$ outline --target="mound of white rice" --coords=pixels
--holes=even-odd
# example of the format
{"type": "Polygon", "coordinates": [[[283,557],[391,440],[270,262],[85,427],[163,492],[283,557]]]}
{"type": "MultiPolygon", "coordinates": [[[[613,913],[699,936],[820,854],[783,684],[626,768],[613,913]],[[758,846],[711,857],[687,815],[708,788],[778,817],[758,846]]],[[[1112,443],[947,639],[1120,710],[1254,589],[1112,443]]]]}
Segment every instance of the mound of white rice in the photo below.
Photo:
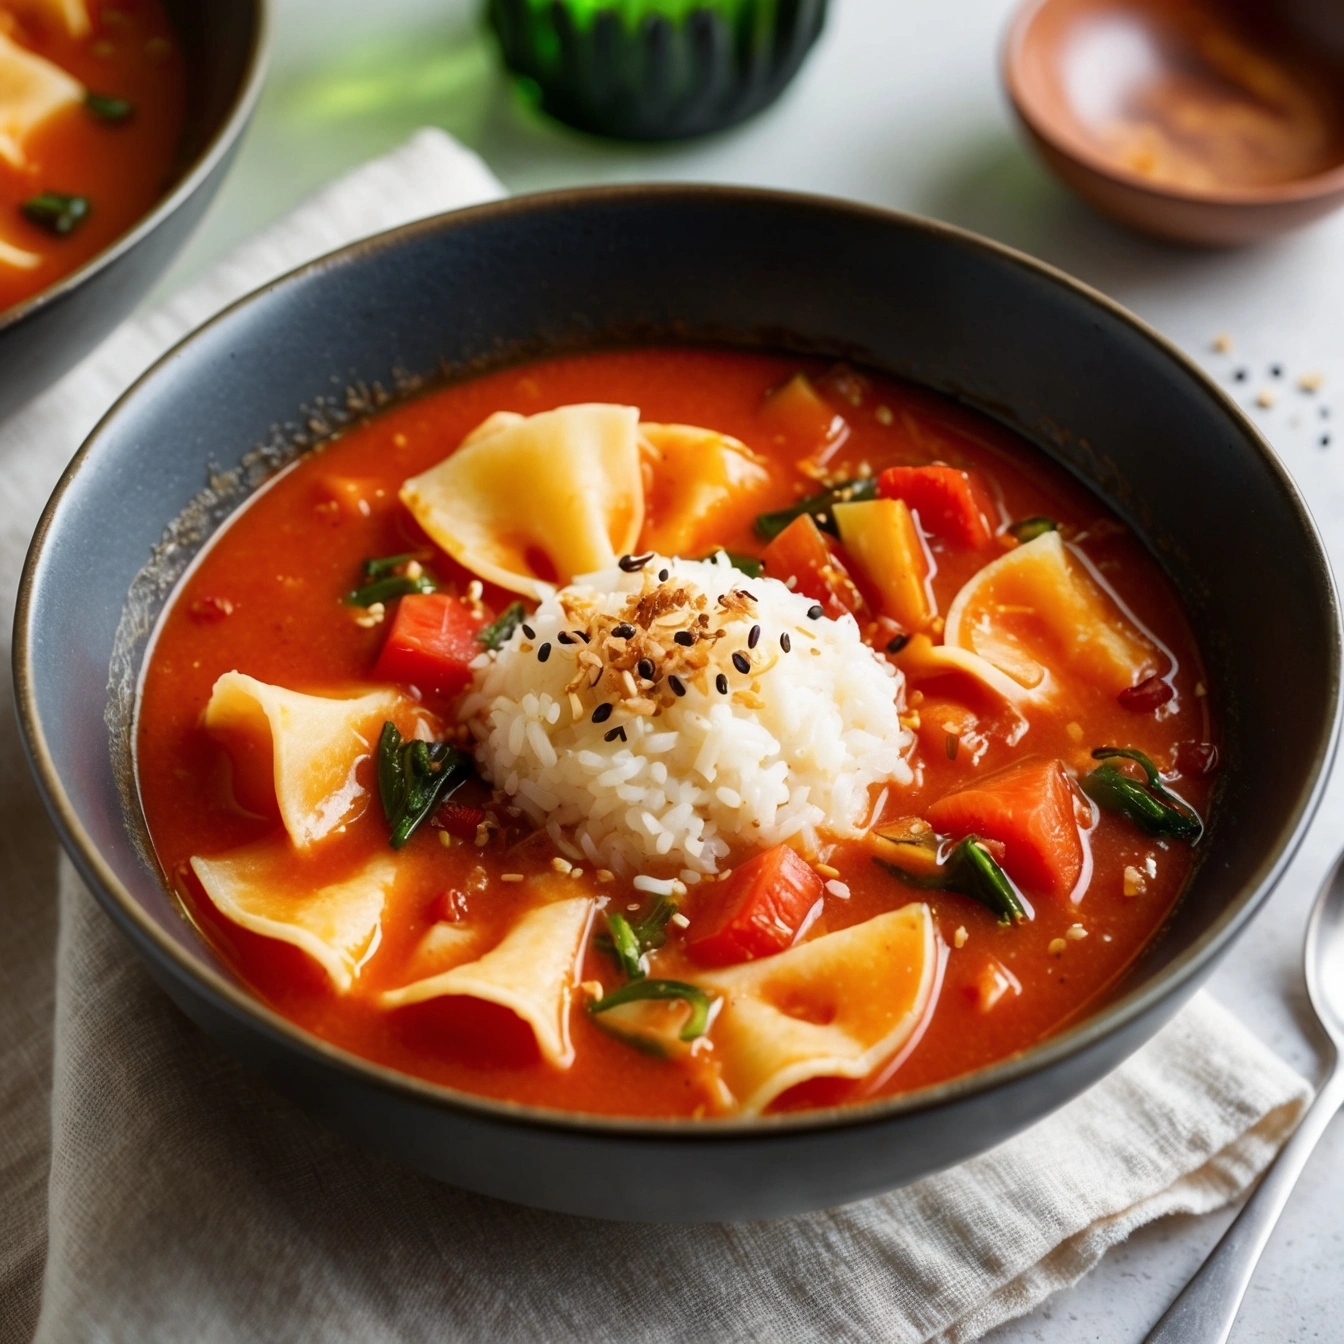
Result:
{"type": "Polygon", "coordinates": [[[733,847],[765,848],[792,839],[813,852],[823,836],[854,836],[868,820],[882,786],[907,787],[913,776],[906,758],[914,739],[898,722],[904,687],[899,673],[862,643],[855,619],[815,617],[813,603],[773,579],[745,577],[722,557],[700,562],[652,557],[584,576],[546,600],[500,650],[477,659],[474,686],[460,712],[477,739],[477,761],[488,779],[549,832],[561,851],[621,874],[683,870],[689,875],[715,872],[733,847]]]}

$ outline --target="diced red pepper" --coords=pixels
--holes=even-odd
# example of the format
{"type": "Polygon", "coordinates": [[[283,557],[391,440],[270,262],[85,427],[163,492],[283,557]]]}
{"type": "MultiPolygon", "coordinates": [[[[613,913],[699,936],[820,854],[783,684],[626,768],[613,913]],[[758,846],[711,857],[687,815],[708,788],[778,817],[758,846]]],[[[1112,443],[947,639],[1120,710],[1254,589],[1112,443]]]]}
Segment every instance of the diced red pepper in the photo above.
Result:
{"type": "Polygon", "coordinates": [[[1194,778],[1206,777],[1218,769],[1220,762],[1220,754],[1216,745],[1207,742],[1183,741],[1176,746],[1174,759],[1176,768],[1182,776],[1194,778]]]}
{"type": "Polygon", "coordinates": [[[866,604],[836,543],[829,542],[810,515],[804,514],[795,519],[768,544],[761,556],[766,575],[782,582],[794,578],[793,590],[821,604],[827,617],[837,619],[847,613],[863,611],[866,604]]]}
{"type": "Polygon", "coordinates": [[[412,685],[423,691],[447,697],[460,693],[471,680],[470,662],[482,651],[474,636],[491,619],[487,613],[475,615],[472,608],[453,595],[443,593],[410,594],[399,599],[392,625],[372,675],[377,679],[412,685]]]}
{"type": "Polygon", "coordinates": [[[695,960],[706,966],[725,966],[776,954],[790,946],[816,902],[823,897],[823,879],[794,850],[782,845],[758,855],[736,868],[727,880],[707,889],[703,906],[697,910],[688,933],[687,951],[695,960]]]}
{"type": "Polygon", "coordinates": [[[976,472],[936,464],[924,466],[899,466],[886,469],[879,475],[879,497],[904,500],[908,507],[917,512],[922,529],[955,545],[983,548],[994,539],[994,522],[999,513],[991,494],[976,472]]]}
{"type": "Polygon", "coordinates": [[[1064,899],[1074,890],[1082,871],[1084,859],[1083,845],[1074,811],[1073,794],[1063,764],[1058,760],[1035,757],[1023,761],[939,800],[927,811],[928,820],[938,829],[957,837],[974,835],[1003,844],[1002,867],[1026,891],[1064,899]]]}
{"type": "Polygon", "coordinates": [[[451,799],[439,808],[434,817],[434,824],[440,827],[456,838],[463,840],[474,840],[478,826],[487,819],[484,808],[451,799]]]}
{"type": "Polygon", "coordinates": [[[1117,699],[1122,708],[1135,713],[1150,713],[1173,699],[1174,690],[1170,683],[1159,676],[1155,674],[1118,693],[1117,699]]]}

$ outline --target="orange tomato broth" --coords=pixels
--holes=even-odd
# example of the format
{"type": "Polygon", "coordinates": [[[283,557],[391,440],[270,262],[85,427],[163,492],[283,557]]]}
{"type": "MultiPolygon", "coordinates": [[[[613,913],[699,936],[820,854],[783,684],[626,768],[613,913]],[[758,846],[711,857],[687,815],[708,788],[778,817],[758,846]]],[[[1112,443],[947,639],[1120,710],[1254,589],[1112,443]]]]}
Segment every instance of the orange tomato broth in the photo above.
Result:
{"type": "MultiPolygon", "coordinates": [[[[919,734],[923,782],[891,799],[888,816],[912,815],[968,780],[1027,754],[1058,756],[1080,773],[1094,767],[1088,748],[1102,744],[1137,745],[1167,769],[1176,743],[1213,737],[1198,651],[1177,598],[1149,553],[1091,494],[1012,433],[937,396],[875,375],[827,381],[825,364],[757,353],[677,348],[621,350],[550,359],[434,390],[351,427],[283,473],[229,523],[181,586],[163,617],[144,677],[137,738],[140,793],[157,854],[188,916],[265,1002],[308,1031],[382,1064],[475,1093],[571,1110],[665,1117],[704,1111],[702,1065],[653,1059],[605,1035],[576,1004],[570,1013],[576,1060],[566,1072],[542,1063],[528,1030],[502,1008],[447,1000],[390,1014],[374,1005],[373,994],[406,982],[408,955],[437,915],[440,892],[470,884],[471,871],[547,873],[549,841],[503,857],[462,843],[446,850],[425,825],[396,859],[415,871],[383,913],[383,941],[350,996],[339,997],[301,952],[235,927],[215,911],[187,866],[191,855],[216,856],[276,829],[229,806],[226,758],[200,724],[215,678],[232,669],[301,691],[366,684],[388,627],[360,628],[339,600],[359,579],[363,559],[431,545],[395,497],[401,480],[434,464],[490,413],[503,409],[529,414],[568,403],[603,400],[639,406],[643,420],[705,425],[735,436],[769,459],[772,482],[764,508],[782,507],[820,488],[796,470],[800,447],[761,414],[767,392],[806,368],[851,431],[832,467],[839,474],[934,458],[982,472],[1013,519],[1047,514],[1073,535],[1131,611],[1176,656],[1176,698],[1162,716],[1127,712],[1112,697],[1080,690],[1067,714],[1034,712],[1027,740],[1015,750],[996,741],[979,767],[948,757],[941,729],[919,734]],[[339,504],[342,480],[356,480],[369,512],[339,504]],[[233,605],[221,620],[219,598],[233,605]]],[[[814,933],[835,930],[927,898],[948,951],[941,993],[922,1038],[892,1077],[807,1084],[777,1101],[775,1109],[888,1094],[943,1080],[1022,1051],[1095,1004],[1163,924],[1193,867],[1190,847],[1148,838],[1123,818],[1103,813],[1091,837],[1094,877],[1079,904],[1036,898],[1033,922],[1002,927],[988,909],[961,895],[913,890],[880,870],[858,843],[842,844],[829,859],[852,890],[848,901],[829,895],[814,933]],[[1022,985],[985,1012],[977,986],[996,958],[1022,985]],[[1122,871],[1153,856],[1158,870],[1139,896],[1124,895],[1122,871]],[[1076,923],[1088,936],[1066,939],[1076,923]]],[[[305,864],[315,885],[387,848],[387,829],[375,800],[349,830],[305,864]]],[[[933,541],[935,595],[942,612],[968,576],[1005,549],[960,554],[933,541]]],[[[470,917],[495,921],[499,936],[520,910],[521,887],[492,882],[487,897],[469,891],[470,917]]],[[[759,555],[754,502],[729,531],[703,541],[759,555]]],[[[589,938],[579,976],[615,988],[621,977],[589,938]]],[[[471,576],[440,554],[431,566],[446,587],[463,591],[471,576]]],[[[1209,803],[1209,779],[1183,779],[1178,788],[1201,811],[1209,803]]],[[[646,898],[619,882],[602,889],[617,911],[646,898]]],[[[669,925],[669,946],[653,975],[678,976],[677,930],[669,925]]],[[[696,902],[714,887],[700,883],[681,904],[694,926],[696,902]]],[[[486,602],[498,612],[512,597],[487,586],[486,602]]]]}
{"type": "Polygon", "coordinates": [[[186,89],[185,62],[161,0],[90,1],[93,33],[74,39],[60,26],[28,14],[16,15],[0,0],[0,27],[18,43],[66,70],[93,93],[128,99],[135,109],[127,121],[114,125],[99,120],[81,105],[53,115],[24,143],[28,164],[21,169],[0,161],[0,240],[42,257],[42,263],[29,271],[0,264],[0,312],[32,296],[90,260],[144,216],[171,185],[183,129],[186,89]],[[90,200],[90,213],[70,234],[57,237],[21,213],[23,203],[46,191],[82,196],[90,200]]]}

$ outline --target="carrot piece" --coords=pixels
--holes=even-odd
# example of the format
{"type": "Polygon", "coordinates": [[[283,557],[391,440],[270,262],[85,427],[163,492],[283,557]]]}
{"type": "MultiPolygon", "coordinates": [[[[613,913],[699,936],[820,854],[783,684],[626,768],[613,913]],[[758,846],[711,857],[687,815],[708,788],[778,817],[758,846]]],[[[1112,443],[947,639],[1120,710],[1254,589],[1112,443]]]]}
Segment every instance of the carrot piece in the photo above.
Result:
{"type": "Polygon", "coordinates": [[[849,435],[848,423],[824,401],[807,375],[800,373],[767,395],[761,410],[761,423],[787,443],[790,448],[808,455],[813,462],[822,465],[849,435]]]}
{"type": "Polygon", "coordinates": [[[370,518],[375,511],[395,501],[395,491],[389,489],[384,482],[376,479],[348,477],[332,474],[323,474],[314,484],[314,495],[318,510],[333,522],[338,523],[344,519],[370,518]]]}
{"type": "Polygon", "coordinates": [[[917,512],[923,529],[956,545],[983,548],[992,542],[997,509],[987,488],[976,472],[935,464],[920,467],[898,466],[883,471],[879,477],[879,493],[882,498],[904,500],[908,507],[917,512]]]}
{"type": "Polygon", "coordinates": [[[411,594],[400,598],[391,628],[373,672],[375,679],[407,684],[446,697],[458,694],[471,680],[470,662],[483,651],[475,636],[490,618],[488,612],[477,615],[456,596],[443,593],[411,594]]]}
{"type": "Polygon", "coordinates": [[[733,871],[727,880],[706,889],[707,901],[695,914],[689,933],[686,952],[703,965],[724,966],[776,954],[790,946],[816,902],[822,898],[823,879],[793,850],[783,844],[750,859],[733,871]]]}
{"type": "Polygon", "coordinates": [[[837,547],[829,543],[810,515],[804,514],[795,519],[766,547],[761,557],[767,576],[786,583],[793,578],[793,590],[821,604],[827,617],[837,619],[847,613],[863,611],[866,603],[837,547]]]}
{"type": "Polygon", "coordinates": [[[1072,791],[1062,761],[1031,757],[937,801],[928,811],[928,819],[936,828],[955,836],[974,835],[1003,844],[1002,867],[1027,891],[1063,899],[1072,893],[1082,872],[1084,861],[1083,845],[1075,816],[1072,791]]]}

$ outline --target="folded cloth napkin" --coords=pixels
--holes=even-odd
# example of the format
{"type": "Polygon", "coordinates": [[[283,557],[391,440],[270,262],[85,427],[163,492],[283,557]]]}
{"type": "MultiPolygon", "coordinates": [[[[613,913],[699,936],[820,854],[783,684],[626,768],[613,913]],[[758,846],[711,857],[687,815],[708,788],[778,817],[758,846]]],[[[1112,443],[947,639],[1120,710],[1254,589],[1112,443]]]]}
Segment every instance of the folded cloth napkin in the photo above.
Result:
{"type": "MultiPolygon", "coordinates": [[[[1308,1087],[1211,1000],[1201,996],[1139,1054],[1070,1106],[989,1154],[903,1190],[843,1209],[769,1223],[683,1227],[607,1224],[522,1209],[440,1186],[349,1146],[253,1079],[185,1019],[156,988],[68,866],[61,862],[26,779],[7,693],[0,723],[0,868],[5,874],[5,950],[0,972],[0,1338],[49,1341],[516,1340],[971,1340],[1072,1282],[1133,1229],[1168,1212],[1206,1212],[1237,1196],[1265,1166],[1304,1108],[1308,1087]]],[[[313,255],[379,228],[500,193],[482,164],[438,132],[422,132],[398,152],[349,174],[153,318],[127,326],[59,387],[0,428],[0,589],[11,604],[19,561],[39,508],[67,457],[113,397],[166,345],[227,301],[313,255]]]]}

